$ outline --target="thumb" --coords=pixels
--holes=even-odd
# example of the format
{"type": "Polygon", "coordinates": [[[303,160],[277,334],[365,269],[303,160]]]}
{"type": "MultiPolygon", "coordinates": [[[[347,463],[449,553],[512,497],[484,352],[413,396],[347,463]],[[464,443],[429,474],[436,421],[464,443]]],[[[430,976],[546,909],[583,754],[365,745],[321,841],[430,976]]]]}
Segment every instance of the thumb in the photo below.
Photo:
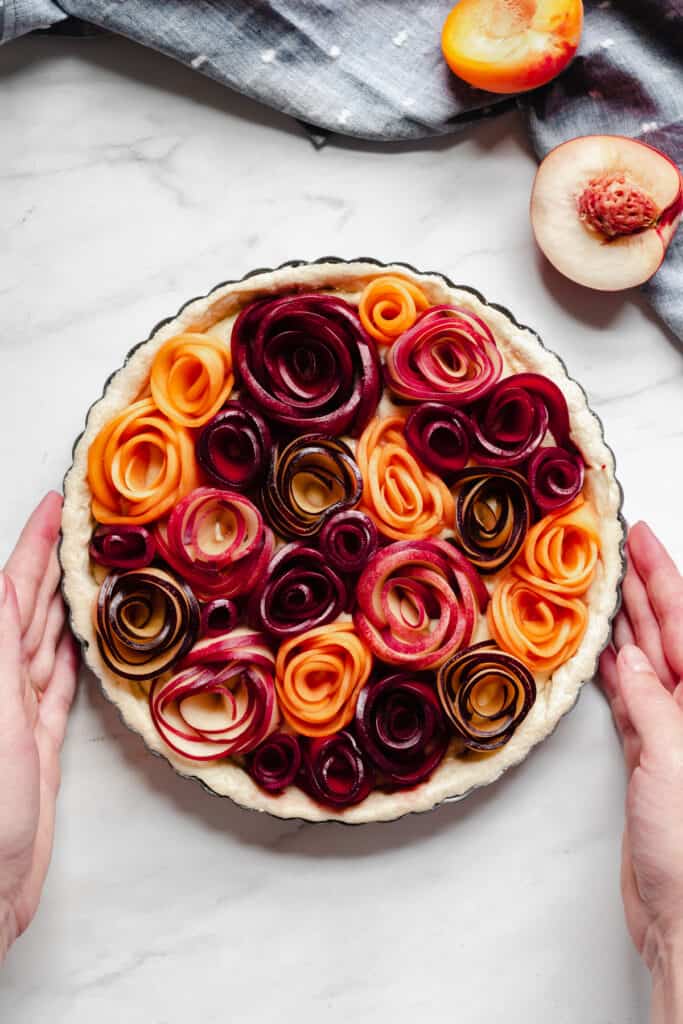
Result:
{"type": "Polygon", "coordinates": [[[24,721],[23,681],[21,647],[21,627],[17,596],[11,579],[7,573],[0,571],[0,736],[24,721]]]}
{"type": "Polygon", "coordinates": [[[675,700],[679,707],[683,710],[683,680],[678,683],[673,695],[675,700]]]}
{"type": "Polygon", "coordinates": [[[670,767],[673,759],[679,764],[683,747],[683,711],[671,695],[662,684],[645,654],[636,646],[628,644],[620,649],[617,661],[618,677],[618,688],[631,723],[641,742],[643,755],[654,762],[670,767]]]}

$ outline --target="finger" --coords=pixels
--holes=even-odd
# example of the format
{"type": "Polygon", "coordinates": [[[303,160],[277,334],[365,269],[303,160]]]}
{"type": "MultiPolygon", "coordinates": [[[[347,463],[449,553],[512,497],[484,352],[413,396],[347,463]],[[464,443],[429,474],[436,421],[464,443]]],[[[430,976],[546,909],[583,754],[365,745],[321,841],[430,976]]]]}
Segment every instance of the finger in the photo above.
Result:
{"type": "Polygon", "coordinates": [[[638,647],[628,645],[619,652],[617,659],[618,681],[618,694],[622,699],[630,722],[642,743],[642,755],[657,765],[670,769],[672,760],[680,758],[680,748],[683,743],[683,712],[661,683],[646,656],[638,647]]]}
{"type": "Polygon", "coordinates": [[[616,660],[616,653],[614,647],[610,644],[603,652],[600,658],[599,665],[599,680],[603,690],[611,703],[617,697],[617,684],[618,682],[616,660]]]}
{"type": "Polygon", "coordinates": [[[74,642],[70,634],[65,631],[59,645],[53,673],[46,695],[40,705],[40,714],[35,733],[40,773],[40,788],[39,811],[30,872],[22,887],[20,913],[23,921],[29,923],[38,907],[52,852],[57,798],[61,779],[60,755],[68,713],[73,698],[78,660],[74,642]]]}
{"type": "Polygon", "coordinates": [[[618,680],[617,657],[614,648],[610,646],[604,651],[600,661],[600,675],[605,693],[608,697],[615,724],[621,738],[626,766],[629,777],[639,762],[641,745],[640,740],[631,723],[623,699],[618,692],[618,680]]]}
{"type": "Polygon", "coordinates": [[[51,604],[54,598],[60,582],[61,571],[57,555],[56,545],[53,545],[45,575],[40,585],[33,615],[23,638],[23,648],[25,657],[30,659],[34,656],[42,641],[51,604]]]}
{"type": "Polygon", "coordinates": [[[42,638],[39,647],[30,661],[29,670],[30,681],[34,689],[40,693],[45,690],[54,670],[57,648],[64,625],[66,613],[61,593],[55,593],[49,607],[42,638]]]}
{"type": "Polygon", "coordinates": [[[625,831],[622,842],[621,889],[627,923],[633,943],[639,951],[642,949],[645,935],[648,927],[648,916],[639,890],[633,865],[627,831],[625,831]]]}
{"type": "Polygon", "coordinates": [[[612,705],[613,715],[621,736],[626,769],[629,779],[635,769],[639,765],[642,746],[640,738],[629,718],[625,703],[622,697],[618,696],[612,705]]]}
{"type": "MultiPolygon", "coordinates": [[[[0,571],[0,754],[7,753],[13,749],[13,741],[24,734],[28,728],[24,700],[24,683],[22,669],[20,625],[18,603],[12,582],[8,575],[0,571]]],[[[0,786],[8,785],[8,779],[4,776],[0,786]]]]}
{"type": "Polygon", "coordinates": [[[676,681],[666,660],[662,646],[662,634],[658,620],[651,605],[648,591],[633,562],[630,561],[622,587],[624,607],[633,631],[635,644],[645,653],[662,683],[669,691],[674,688],[676,681]]]}
{"type": "Polygon", "coordinates": [[[679,707],[683,710],[683,680],[677,686],[674,692],[674,698],[679,707]]]}
{"type": "Polygon", "coordinates": [[[24,879],[20,896],[15,908],[20,930],[24,930],[34,917],[39,905],[52,853],[57,798],[60,781],[59,752],[52,738],[40,724],[36,731],[36,741],[40,766],[39,800],[37,812],[37,822],[30,870],[28,876],[24,879]]]}
{"type": "Polygon", "coordinates": [[[650,601],[662,631],[663,650],[675,677],[679,680],[683,675],[683,632],[680,627],[683,616],[683,580],[675,564],[664,547],[645,523],[638,523],[629,534],[629,550],[639,573],[646,586],[650,601]]]}
{"type": "Polygon", "coordinates": [[[80,659],[79,649],[70,632],[65,630],[58,645],[53,672],[40,705],[39,713],[41,722],[52,738],[58,750],[60,750],[64,739],[69,713],[74,699],[80,659]]]}
{"type": "Polygon", "coordinates": [[[635,643],[635,636],[627,613],[623,607],[615,619],[613,630],[613,643],[618,652],[625,645],[635,643]]]}
{"type": "Polygon", "coordinates": [[[641,741],[639,736],[629,721],[625,711],[624,714],[627,723],[624,730],[623,737],[623,745],[624,759],[628,778],[630,778],[635,770],[640,765],[642,746],[641,741]]]}
{"type": "Polygon", "coordinates": [[[40,588],[48,568],[60,526],[62,497],[52,490],[43,499],[31,515],[21,534],[5,568],[14,583],[18,599],[22,634],[27,630],[32,620],[40,588]]]}

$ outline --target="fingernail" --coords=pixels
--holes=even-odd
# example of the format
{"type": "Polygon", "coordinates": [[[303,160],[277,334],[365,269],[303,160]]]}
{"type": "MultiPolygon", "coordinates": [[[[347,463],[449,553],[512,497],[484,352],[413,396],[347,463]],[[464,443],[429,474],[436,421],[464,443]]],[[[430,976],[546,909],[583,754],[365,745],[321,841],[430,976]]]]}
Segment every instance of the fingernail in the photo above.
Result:
{"type": "Polygon", "coordinates": [[[649,661],[643,652],[636,646],[631,644],[627,644],[619,651],[619,658],[626,667],[633,672],[639,673],[652,671],[652,667],[649,661]]]}

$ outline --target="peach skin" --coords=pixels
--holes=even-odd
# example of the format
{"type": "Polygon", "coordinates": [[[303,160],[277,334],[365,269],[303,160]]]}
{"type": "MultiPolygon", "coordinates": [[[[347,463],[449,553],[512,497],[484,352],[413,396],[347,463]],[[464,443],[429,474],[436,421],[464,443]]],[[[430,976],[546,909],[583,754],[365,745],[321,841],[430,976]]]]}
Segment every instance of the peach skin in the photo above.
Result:
{"type": "Polygon", "coordinates": [[[442,32],[442,47],[447,64],[456,75],[477,88],[500,94],[516,93],[531,90],[548,82],[562,72],[575,54],[580,39],[583,17],[582,0],[460,0],[448,16],[442,32]]]}

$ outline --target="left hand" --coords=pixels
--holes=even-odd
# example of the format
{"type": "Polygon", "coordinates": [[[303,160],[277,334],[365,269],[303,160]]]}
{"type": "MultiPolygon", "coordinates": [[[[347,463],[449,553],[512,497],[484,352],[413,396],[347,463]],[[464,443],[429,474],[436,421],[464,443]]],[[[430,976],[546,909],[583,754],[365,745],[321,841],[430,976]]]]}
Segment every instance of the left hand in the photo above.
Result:
{"type": "Polygon", "coordinates": [[[30,517],[0,579],[0,962],[14,940],[27,928],[36,913],[51,856],[57,795],[60,781],[60,755],[75,689],[79,658],[74,642],[65,626],[65,611],[59,587],[60,571],[56,551],[62,507],[61,495],[50,491],[30,517]]]}

